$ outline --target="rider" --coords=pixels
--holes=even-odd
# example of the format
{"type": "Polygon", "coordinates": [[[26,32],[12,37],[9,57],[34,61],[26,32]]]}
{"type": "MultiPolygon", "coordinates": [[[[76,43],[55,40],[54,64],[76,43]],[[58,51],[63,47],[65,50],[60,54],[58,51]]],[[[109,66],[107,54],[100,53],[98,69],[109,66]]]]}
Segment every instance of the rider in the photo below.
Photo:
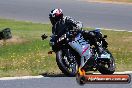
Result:
{"type": "MultiPolygon", "coordinates": [[[[65,33],[67,29],[66,29],[67,27],[69,31],[73,30],[77,32],[78,32],[78,31],[82,33],[84,38],[87,37],[91,38],[96,48],[98,48],[98,45],[97,45],[94,33],[92,31],[88,31],[82,30],[83,25],[82,22],[78,21],[76,21],[70,17],[68,16],[63,16],[63,13],[61,9],[53,9],[49,14],[49,18],[51,22],[52,26],[52,36],[53,36],[59,37],[65,33]],[[58,35],[56,36],[56,32],[58,35]]],[[[87,54],[90,54],[87,52],[83,54],[81,53],[87,50],[87,48],[85,47],[86,49],[81,49],[83,48],[79,47],[79,44],[71,41],[70,40],[69,44],[72,48],[76,50],[81,56],[81,61],[83,57],[84,59],[84,57],[89,59],[90,57],[91,56],[87,54]]],[[[52,49],[54,52],[57,47],[54,47],[55,42],[53,42],[57,39],[54,39],[51,37],[50,43],[52,47],[52,49]]],[[[80,66],[83,67],[84,65],[84,64],[82,61],[80,66]]],[[[98,51],[100,52],[99,48],[98,51]]]]}

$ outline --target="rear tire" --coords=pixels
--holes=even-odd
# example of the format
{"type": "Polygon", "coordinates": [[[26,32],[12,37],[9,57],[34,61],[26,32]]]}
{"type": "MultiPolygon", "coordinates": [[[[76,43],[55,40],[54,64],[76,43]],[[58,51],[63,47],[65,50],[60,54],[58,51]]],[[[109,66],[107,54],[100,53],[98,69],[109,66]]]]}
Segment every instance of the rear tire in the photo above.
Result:
{"type": "Polygon", "coordinates": [[[107,53],[111,54],[110,55],[110,59],[107,65],[109,66],[107,67],[99,65],[98,71],[102,74],[113,74],[115,71],[115,66],[116,68],[115,63],[115,62],[114,58],[111,53],[107,50],[107,53]]]}

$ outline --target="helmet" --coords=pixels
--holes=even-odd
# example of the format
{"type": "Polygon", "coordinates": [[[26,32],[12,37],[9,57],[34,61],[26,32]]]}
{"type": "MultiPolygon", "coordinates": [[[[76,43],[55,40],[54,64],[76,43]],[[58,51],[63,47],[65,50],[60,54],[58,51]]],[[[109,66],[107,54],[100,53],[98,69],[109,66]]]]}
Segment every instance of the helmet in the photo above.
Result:
{"type": "Polygon", "coordinates": [[[58,21],[63,18],[63,14],[61,9],[56,9],[52,10],[49,14],[49,18],[53,26],[57,21],[58,21]]]}

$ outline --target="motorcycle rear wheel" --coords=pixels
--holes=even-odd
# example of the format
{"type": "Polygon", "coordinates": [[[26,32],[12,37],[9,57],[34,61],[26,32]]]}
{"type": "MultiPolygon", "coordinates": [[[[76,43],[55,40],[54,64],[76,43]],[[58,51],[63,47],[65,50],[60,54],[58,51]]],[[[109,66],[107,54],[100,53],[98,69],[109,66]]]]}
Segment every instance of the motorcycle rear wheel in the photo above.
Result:
{"type": "Polygon", "coordinates": [[[115,63],[115,62],[114,58],[110,52],[108,51],[110,50],[105,51],[110,54],[110,59],[107,64],[99,63],[100,64],[98,70],[101,74],[113,74],[115,71],[115,66],[116,68],[115,63]]]}

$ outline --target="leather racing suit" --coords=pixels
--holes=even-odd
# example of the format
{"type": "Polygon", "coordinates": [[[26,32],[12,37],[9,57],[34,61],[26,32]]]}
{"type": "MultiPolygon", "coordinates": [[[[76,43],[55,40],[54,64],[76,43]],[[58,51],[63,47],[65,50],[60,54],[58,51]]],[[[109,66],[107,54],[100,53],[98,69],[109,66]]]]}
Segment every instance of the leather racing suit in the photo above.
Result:
{"type": "Polygon", "coordinates": [[[56,24],[52,26],[52,36],[57,36],[55,37],[51,37],[50,44],[52,46],[52,50],[55,51],[57,47],[54,47],[55,42],[53,42],[57,40],[57,38],[58,38],[65,33],[67,32],[65,31],[75,31],[79,32],[77,31],[81,32],[81,34],[77,34],[74,41],[70,41],[68,44],[75,50],[78,52],[81,57],[81,61],[80,66],[83,67],[88,59],[92,56],[90,49],[90,44],[88,42],[84,42],[85,40],[84,38],[86,34],[86,37],[90,36],[90,38],[93,38],[94,35],[90,32],[82,30],[83,25],[82,22],[78,21],[76,21],[70,17],[69,16],[65,16],[65,17],[62,18],[64,19],[59,20],[56,24]],[[83,34],[84,36],[81,35],[83,34]]]}

